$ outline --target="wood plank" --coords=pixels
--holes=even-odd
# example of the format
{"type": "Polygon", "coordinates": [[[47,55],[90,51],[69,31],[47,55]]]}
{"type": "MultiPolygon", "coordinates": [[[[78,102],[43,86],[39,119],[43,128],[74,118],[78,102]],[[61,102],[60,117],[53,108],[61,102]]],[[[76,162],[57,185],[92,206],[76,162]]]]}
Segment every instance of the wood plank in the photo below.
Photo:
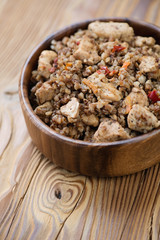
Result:
{"type": "MultiPolygon", "coordinates": [[[[152,227],[153,222],[159,222],[159,214],[160,208],[158,199],[160,194],[159,177],[159,164],[148,170],[133,175],[117,178],[88,178],[75,174],[70,173],[57,167],[42,157],[35,151],[34,155],[29,163],[25,172],[14,194],[12,202],[1,225],[0,233],[3,238],[10,239],[40,239],[40,236],[47,239],[57,239],[86,239],[147,239],[152,232],[149,227],[152,227]],[[153,205],[158,209],[153,211],[153,205]],[[26,180],[32,176],[29,182],[26,180]],[[151,216],[152,222],[149,221],[151,216]]],[[[158,234],[155,230],[153,233],[158,234]]]]}
{"type": "Polygon", "coordinates": [[[48,161],[36,148],[28,135],[20,108],[17,91],[20,70],[26,58],[34,47],[48,35],[54,31],[60,28],[75,22],[97,17],[108,16],[130,16],[145,20],[160,25],[160,0],[154,0],[109,0],[88,1],[80,0],[48,0],[44,1],[34,0],[11,0],[2,0],[0,6],[0,48],[1,52],[0,57],[0,70],[1,74],[0,83],[0,140],[0,230],[0,239],[7,239],[91,239],[117,239],[147,239],[160,240],[160,164],[149,169],[133,175],[116,178],[88,178],[75,173],[71,173],[59,168],[48,161]]]}
{"type": "MultiPolygon", "coordinates": [[[[64,240],[66,235],[69,239],[142,239],[149,239],[150,232],[149,231],[150,218],[152,213],[154,204],[155,204],[159,210],[159,203],[157,198],[155,203],[155,198],[160,194],[159,183],[159,167],[158,165],[154,168],[152,168],[148,171],[144,171],[140,173],[124,177],[111,179],[112,178],[102,179],[95,179],[93,178],[87,179],[86,185],[86,189],[82,198],[81,203],[75,210],[67,221],[59,238],[64,240]],[[72,229],[72,235],[68,229],[71,229],[73,222],[74,224],[74,229],[72,229]],[[81,231],[80,237],[76,238],[76,233],[81,231]],[[87,193],[91,190],[93,191],[89,195],[86,202],[87,193]],[[74,221],[75,217],[77,222],[75,224],[74,221]]],[[[159,221],[159,216],[155,216],[155,221],[159,221]]]]}
{"type": "Polygon", "coordinates": [[[85,182],[85,177],[74,173],[70,173],[57,167],[45,159],[36,152],[37,156],[33,156],[27,167],[27,168],[20,182],[16,191],[12,202],[9,210],[6,214],[1,226],[0,234],[3,239],[55,239],[63,227],[63,226],[76,207],[83,193],[85,182]]]}
{"type": "Polygon", "coordinates": [[[154,24],[160,25],[160,19],[158,19],[159,16],[160,2],[159,0],[152,0],[154,1],[150,1],[150,4],[148,8],[148,11],[146,11],[145,20],[149,22],[156,23],[154,24]]]}

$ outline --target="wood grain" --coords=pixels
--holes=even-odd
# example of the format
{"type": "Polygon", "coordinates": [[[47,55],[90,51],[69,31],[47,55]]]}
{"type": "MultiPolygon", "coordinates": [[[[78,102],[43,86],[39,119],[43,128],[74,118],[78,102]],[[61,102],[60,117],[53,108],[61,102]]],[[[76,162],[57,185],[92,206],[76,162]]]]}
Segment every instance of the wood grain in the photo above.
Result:
{"type": "Polygon", "coordinates": [[[2,224],[5,228],[1,233],[2,238],[11,239],[55,239],[61,229],[65,223],[74,210],[79,201],[83,192],[83,188],[85,183],[85,177],[74,174],[68,173],[58,168],[52,164],[47,160],[43,158],[43,161],[38,162],[36,158],[38,157],[34,156],[28,165],[15,194],[14,199],[11,205],[10,210],[6,215],[2,224]],[[31,177],[30,181],[26,184],[28,178],[31,177]],[[25,228],[24,232],[20,231],[25,228]],[[42,189],[38,192],[37,189],[42,189]],[[35,223],[32,226],[31,222],[35,223]]]}
{"type": "Polygon", "coordinates": [[[1,104],[0,109],[0,239],[66,239],[77,239],[98,239],[102,240],[111,239],[121,239],[160,240],[160,169],[159,165],[133,175],[116,178],[88,178],[65,171],[52,164],[38,152],[28,135],[20,108],[17,92],[17,86],[21,68],[26,58],[34,47],[49,34],[56,30],[69,24],[94,17],[127,16],[143,19],[160,26],[160,0],[99,0],[95,1],[73,0],[22,0],[1,0],[0,5],[0,47],[1,51],[0,58],[0,100],[1,104]]]}

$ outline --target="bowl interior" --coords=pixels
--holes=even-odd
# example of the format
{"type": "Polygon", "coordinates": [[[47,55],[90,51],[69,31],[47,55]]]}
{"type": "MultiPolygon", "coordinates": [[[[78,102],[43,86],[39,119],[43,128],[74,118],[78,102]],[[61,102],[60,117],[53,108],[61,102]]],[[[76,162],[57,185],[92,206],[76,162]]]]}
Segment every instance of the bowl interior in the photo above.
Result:
{"type": "Polygon", "coordinates": [[[31,74],[34,69],[36,69],[39,56],[42,51],[50,48],[50,44],[53,39],[57,40],[61,40],[64,36],[69,36],[73,34],[79,29],[86,29],[89,23],[96,20],[108,22],[109,21],[122,22],[127,22],[134,29],[135,35],[146,36],[151,36],[155,38],[157,43],[160,44],[160,28],[154,25],[145,22],[127,18],[97,18],[99,19],[95,19],[89,20],[75,24],[72,25],[52,34],[49,36],[34,49],[30,56],[27,60],[22,71],[22,73],[20,83],[20,89],[21,95],[30,115],[34,116],[33,119],[41,128],[48,132],[48,134],[53,135],[66,141],[70,141],[74,143],[92,145],[120,145],[125,143],[129,143],[135,141],[140,141],[146,138],[155,134],[160,131],[159,129],[153,130],[152,132],[127,140],[122,140],[110,143],[93,143],[87,142],[80,140],[74,140],[68,137],[61,135],[57,133],[45,124],[34,112],[30,103],[28,96],[29,96],[30,86],[30,82],[31,74]]]}

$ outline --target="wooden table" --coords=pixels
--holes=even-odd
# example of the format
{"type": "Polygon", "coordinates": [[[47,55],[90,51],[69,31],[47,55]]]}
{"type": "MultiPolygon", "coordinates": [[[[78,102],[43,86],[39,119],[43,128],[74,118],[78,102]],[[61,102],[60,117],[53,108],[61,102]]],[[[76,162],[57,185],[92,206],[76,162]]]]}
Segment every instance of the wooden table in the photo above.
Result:
{"type": "Polygon", "coordinates": [[[84,0],[0,0],[0,104],[0,225],[0,239],[40,239],[89,240],[101,240],[138,239],[143,240],[160,239],[160,164],[133,175],[115,178],[101,178],[87,177],[66,171],[53,164],[40,153],[32,142],[27,132],[18,99],[18,81],[21,68],[26,58],[37,44],[52,32],[72,23],[94,17],[109,16],[129,16],[145,20],[160,25],[160,0],[155,0],[84,0]]]}

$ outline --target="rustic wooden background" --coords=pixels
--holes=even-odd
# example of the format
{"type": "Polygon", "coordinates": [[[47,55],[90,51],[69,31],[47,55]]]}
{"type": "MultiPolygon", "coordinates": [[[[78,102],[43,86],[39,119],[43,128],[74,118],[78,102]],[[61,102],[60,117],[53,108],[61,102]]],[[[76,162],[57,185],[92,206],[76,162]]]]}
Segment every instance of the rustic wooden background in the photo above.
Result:
{"type": "Polygon", "coordinates": [[[21,68],[26,58],[37,44],[52,32],[72,23],[90,18],[110,16],[128,16],[149,21],[160,26],[160,0],[37,0],[0,0],[0,240],[7,239],[40,239],[89,240],[103,240],[138,239],[143,240],[160,239],[160,164],[149,169],[133,175],[115,178],[90,178],[66,171],[49,162],[34,146],[27,132],[19,104],[18,93],[18,82],[21,68]]]}

